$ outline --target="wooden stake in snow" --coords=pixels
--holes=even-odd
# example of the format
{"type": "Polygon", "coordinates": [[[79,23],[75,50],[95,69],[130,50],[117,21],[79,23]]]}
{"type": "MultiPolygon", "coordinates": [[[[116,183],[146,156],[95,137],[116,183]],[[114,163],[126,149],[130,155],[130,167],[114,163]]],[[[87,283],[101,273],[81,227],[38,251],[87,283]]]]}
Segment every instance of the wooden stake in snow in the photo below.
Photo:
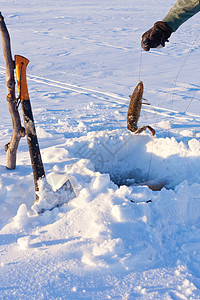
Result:
{"type": "Polygon", "coordinates": [[[21,124],[19,113],[17,108],[17,104],[15,94],[15,89],[14,68],[15,68],[13,59],[12,58],[10,42],[10,37],[2,15],[0,14],[0,31],[2,38],[3,53],[4,55],[6,70],[7,95],[8,106],[12,121],[13,129],[12,135],[10,143],[6,144],[5,148],[7,155],[7,161],[6,165],[8,169],[16,169],[16,155],[19,142],[21,138],[25,136],[25,131],[21,124]]]}
{"type": "MultiPolygon", "coordinates": [[[[2,37],[2,41],[4,57],[6,69],[7,96],[8,106],[12,121],[13,129],[11,140],[5,147],[7,154],[7,169],[16,169],[16,155],[19,142],[21,137],[24,137],[26,132],[27,139],[28,143],[32,166],[35,186],[35,190],[38,191],[38,179],[45,176],[45,174],[36,133],[33,117],[30,101],[29,97],[27,84],[26,79],[26,68],[28,64],[29,60],[21,56],[17,55],[15,57],[15,61],[13,61],[11,51],[10,41],[10,37],[3,17],[0,12],[0,32],[2,37]],[[18,85],[19,97],[21,103],[22,109],[23,119],[24,117],[25,130],[21,125],[20,115],[19,114],[17,101],[15,95],[15,83],[14,70],[16,66],[16,73],[18,85]]],[[[36,198],[37,201],[37,195],[36,198]]]]}

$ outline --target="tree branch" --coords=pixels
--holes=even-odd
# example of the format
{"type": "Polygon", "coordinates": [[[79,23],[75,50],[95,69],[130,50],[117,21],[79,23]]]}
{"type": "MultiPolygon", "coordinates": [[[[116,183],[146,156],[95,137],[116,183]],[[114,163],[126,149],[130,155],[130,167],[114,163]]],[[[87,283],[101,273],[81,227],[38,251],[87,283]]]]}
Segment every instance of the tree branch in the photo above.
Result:
{"type": "Polygon", "coordinates": [[[10,37],[3,17],[0,12],[0,32],[2,39],[3,52],[4,56],[6,71],[7,98],[8,106],[12,121],[13,130],[11,139],[10,143],[6,144],[5,148],[7,155],[7,163],[6,165],[8,169],[16,169],[16,157],[18,145],[21,138],[25,136],[25,131],[21,124],[20,116],[17,107],[16,103],[15,90],[15,85],[14,70],[15,66],[12,58],[10,42],[10,37]]]}

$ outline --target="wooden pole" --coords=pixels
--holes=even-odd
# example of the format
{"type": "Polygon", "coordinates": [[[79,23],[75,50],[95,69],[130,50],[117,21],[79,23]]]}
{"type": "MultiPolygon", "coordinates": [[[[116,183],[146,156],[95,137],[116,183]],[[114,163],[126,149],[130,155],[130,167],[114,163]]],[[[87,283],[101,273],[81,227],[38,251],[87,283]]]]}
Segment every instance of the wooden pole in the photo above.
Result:
{"type": "Polygon", "coordinates": [[[15,66],[14,62],[12,58],[10,41],[10,37],[3,17],[0,12],[0,32],[2,39],[3,52],[4,56],[6,71],[7,98],[8,106],[12,121],[13,130],[11,139],[10,143],[6,144],[5,147],[7,159],[7,163],[6,164],[7,168],[12,170],[16,168],[16,157],[18,145],[21,138],[25,136],[25,129],[21,126],[21,122],[19,113],[17,108],[17,104],[15,94],[15,87],[14,70],[15,66]]]}

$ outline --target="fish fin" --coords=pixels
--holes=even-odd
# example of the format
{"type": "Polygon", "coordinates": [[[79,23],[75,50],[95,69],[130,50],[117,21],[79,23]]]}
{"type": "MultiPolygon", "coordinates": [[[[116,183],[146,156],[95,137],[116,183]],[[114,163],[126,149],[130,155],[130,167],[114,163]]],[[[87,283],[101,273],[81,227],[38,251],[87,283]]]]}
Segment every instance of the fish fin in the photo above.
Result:
{"type": "Polygon", "coordinates": [[[146,130],[147,126],[141,126],[143,127],[139,127],[135,132],[135,134],[139,134],[146,130]]]}
{"type": "Polygon", "coordinates": [[[146,128],[148,128],[152,134],[154,136],[156,132],[155,129],[154,130],[151,126],[147,125],[146,128]]]}
{"type": "Polygon", "coordinates": [[[154,136],[156,132],[151,126],[147,125],[145,126],[143,126],[139,128],[135,131],[135,134],[139,134],[143,132],[144,131],[146,131],[146,129],[149,129],[152,135],[154,136]]]}

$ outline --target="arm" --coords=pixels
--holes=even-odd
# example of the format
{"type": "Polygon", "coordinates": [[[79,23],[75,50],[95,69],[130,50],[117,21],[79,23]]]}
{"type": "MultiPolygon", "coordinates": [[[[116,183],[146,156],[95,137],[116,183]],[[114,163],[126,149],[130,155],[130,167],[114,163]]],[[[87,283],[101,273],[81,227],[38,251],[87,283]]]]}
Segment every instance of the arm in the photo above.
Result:
{"type": "Polygon", "coordinates": [[[151,47],[152,48],[156,48],[160,45],[165,46],[165,42],[167,41],[170,36],[172,32],[176,31],[179,27],[182,24],[190,18],[195,14],[200,11],[200,1],[198,0],[178,0],[175,4],[170,10],[164,19],[161,21],[156,22],[153,27],[142,35],[142,38],[141,45],[144,50],[149,51],[151,47]]]}
{"type": "Polygon", "coordinates": [[[178,0],[175,4],[170,10],[166,16],[162,21],[168,24],[173,31],[176,31],[181,24],[182,24],[198,12],[200,11],[200,1],[194,0],[178,0]]]}

